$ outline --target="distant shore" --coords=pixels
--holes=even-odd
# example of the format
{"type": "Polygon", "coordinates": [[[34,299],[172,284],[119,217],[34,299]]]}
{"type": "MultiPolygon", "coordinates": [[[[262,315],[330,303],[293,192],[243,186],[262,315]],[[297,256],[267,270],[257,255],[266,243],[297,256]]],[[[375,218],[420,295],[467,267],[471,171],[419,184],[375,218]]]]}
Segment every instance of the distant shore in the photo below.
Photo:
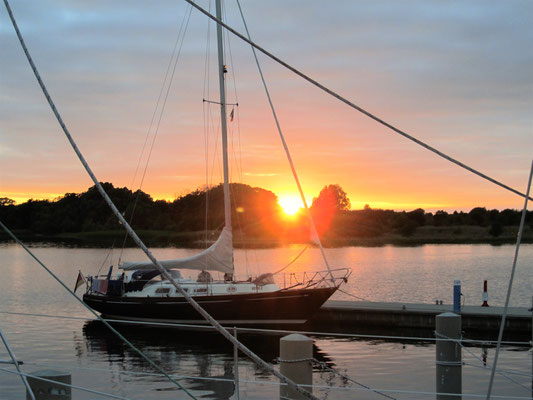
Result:
{"type": "MultiPolygon", "coordinates": [[[[322,238],[322,242],[325,247],[339,247],[354,246],[371,247],[391,245],[400,246],[416,246],[428,244],[489,244],[493,245],[512,244],[516,243],[517,233],[517,228],[506,227],[500,235],[495,237],[489,233],[486,227],[466,226],[448,226],[444,227],[426,226],[418,227],[412,234],[407,236],[395,233],[387,233],[374,237],[333,237],[326,235],[322,238]]],[[[38,243],[72,247],[121,247],[126,235],[124,231],[117,230],[88,232],[66,233],[51,235],[39,235],[26,231],[20,231],[14,232],[20,240],[34,244],[38,243]]],[[[202,248],[206,246],[206,232],[184,232],[139,230],[138,234],[145,244],[151,247],[171,247],[202,248]]],[[[248,238],[236,236],[233,241],[236,248],[269,248],[301,243],[296,241],[287,241],[270,238],[248,238]]],[[[533,231],[532,227],[526,227],[523,234],[522,243],[533,243],[533,231]]],[[[10,242],[10,237],[4,232],[0,232],[0,242],[10,242]]],[[[215,237],[213,232],[209,232],[207,244],[211,244],[215,237]]],[[[126,247],[135,247],[133,242],[129,236],[126,240],[126,247]]]]}

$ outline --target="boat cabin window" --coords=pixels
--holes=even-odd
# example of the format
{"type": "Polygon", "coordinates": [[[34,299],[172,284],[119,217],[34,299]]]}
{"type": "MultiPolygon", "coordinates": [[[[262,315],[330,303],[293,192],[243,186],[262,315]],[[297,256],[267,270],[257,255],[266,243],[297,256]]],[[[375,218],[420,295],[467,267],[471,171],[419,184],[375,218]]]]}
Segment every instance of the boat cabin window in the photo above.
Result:
{"type": "Polygon", "coordinates": [[[157,294],[166,294],[170,293],[170,288],[157,288],[155,292],[157,294]]]}
{"type": "Polygon", "coordinates": [[[196,291],[196,293],[207,293],[207,288],[198,288],[194,291],[196,291]]]}

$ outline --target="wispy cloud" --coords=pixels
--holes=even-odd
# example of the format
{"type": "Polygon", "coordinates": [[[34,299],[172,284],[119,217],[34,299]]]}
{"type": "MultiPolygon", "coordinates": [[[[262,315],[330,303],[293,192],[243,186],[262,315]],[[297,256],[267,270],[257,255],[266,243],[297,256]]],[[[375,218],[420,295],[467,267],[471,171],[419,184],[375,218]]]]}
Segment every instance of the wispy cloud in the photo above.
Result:
{"type": "MultiPolygon", "coordinates": [[[[361,106],[414,135],[516,186],[522,186],[531,157],[533,92],[533,3],[528,0],[505,2],[474,0],[459,1],[387,0],[376,2],[340,0],[327,7],[322,1],[273,1],[242,4],[253,37],[258,43],[361,106]]],[[[11,4],[26,42],[71,132],[99,174],[119,185],[130,184],[176,37],[189,6],[184,2],[105,1],[21,0],[11,4]]],[[[497,192],[487,201],[486,184],[461,172],[337,102],[260,55],[273,98],[299,173],[307,188],[318,191],[323,184],[339,182],[353,198],[390,197],[399,204],[448,204],[484,201],[512,205],[515,197],[497,192]],[[450,183],[462,190],[442,192],[442,185],[450,183]],[[416,196],[421,184],[430,189],[416,196]]],[[[29,194],[34,186],[43,193],[55,193],[81,186],[79,168],[28,67],[4,8],[0,9],[0,38],[3,47],[0,62],[0,167],[2,191],[9,192],[23,181],[29,194]],[[55,183],[62,179],[61,190],[55,183]]],[[[216,96],[216,76],[204,81],[207,19],[193,11],[149,170],[146,192],[174,192],[202,185],[205,179],[204,136],[202,101],[205,87],[209,97],[216,96]]],[[[229,97],[238,97],[240,120],[232,125],[234,145],[241,139],[244,176],[249,184],[271,185],[267,189],[282,190],[290,179],[287,163],[255,69],[249,46],[231,38],[230,72],[227,76],[229,97]]],[[[218,175],[219,145],[209,135],[209,169],[218,175]]],[[[243,28],[237,12],[227,5],[228,22],[242,32],[243,28]]]]}

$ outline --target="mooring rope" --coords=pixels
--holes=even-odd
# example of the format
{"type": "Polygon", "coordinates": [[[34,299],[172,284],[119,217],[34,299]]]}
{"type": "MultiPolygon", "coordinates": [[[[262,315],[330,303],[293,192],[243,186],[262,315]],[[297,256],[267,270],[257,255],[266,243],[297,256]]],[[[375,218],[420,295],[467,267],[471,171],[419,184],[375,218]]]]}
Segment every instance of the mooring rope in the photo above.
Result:
{"type": "MultiPolygon", "coordinates": [[[[482,178],[522,197],[526,195],[515,189],[483,173],[444,153],[411,135],[410,135],[352,102],[344,97],[323,85],[314,79],[305,74],[273,54],[234,29],[201,7],[192,0],[184,0],[206,16],[211,19],[242,40],[249,44],[262,53],[284,67],[333,97],[377,122],[398,134],[411,141],[441,157],[482,178]]],[[[533,198],[529,197],[532,201],[533,198]]]]}
{"type": "MultiPolygon", "coordinates": [[[[269,364],[263,360],[248,348],[240,342],[226,329],[208,313],[177,283],[146,246],[131,227],[107,194],[85,159],[71,135],[53,101],[46,87],[43,82],[26,46],[8,2],[8,0],[4,0],[4,2],[20,43],[36,78],[53,112],[65,135],[82,164],[103,198],[127,231],[136,244],[140,247],[164,278],[168,280],[176,289],[198,313],[221,333],[224,337],[255,362],[262,368],[274,375],[284,382],[290,387],[307,398],[318,400],[314,395],[277,371],[269,364]]],[[[74,297],[78,298],[67,288],[74,297]]],[[[181,387],[178,382],[172,381],[181,387]]],[[[168,379],[172,378],[167,374],[168,379]]],[[[190,396],[194,398],[191,394],[187,392],[190,396]]]]}
{"type": "Polygon", "coordinates": [[[339,288],[337,290],[347,295],[362,301],[370,302],[370,300],[354,295],[339,288]]]}

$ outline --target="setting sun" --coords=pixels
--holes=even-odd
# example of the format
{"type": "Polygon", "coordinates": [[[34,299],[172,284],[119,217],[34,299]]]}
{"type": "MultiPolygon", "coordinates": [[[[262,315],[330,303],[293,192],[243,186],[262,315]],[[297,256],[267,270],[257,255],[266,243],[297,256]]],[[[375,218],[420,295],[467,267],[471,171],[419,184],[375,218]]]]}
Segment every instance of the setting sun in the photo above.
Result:
{"type": "Polygon", "coordinates": [[[303,203],[300,197],[296,195],[285,195],[283,196],[279,196],[278,201],[279,204],[282,208],[285,214],[292,216],[296,214],[300,209],[304,207],[303,203]]]}

